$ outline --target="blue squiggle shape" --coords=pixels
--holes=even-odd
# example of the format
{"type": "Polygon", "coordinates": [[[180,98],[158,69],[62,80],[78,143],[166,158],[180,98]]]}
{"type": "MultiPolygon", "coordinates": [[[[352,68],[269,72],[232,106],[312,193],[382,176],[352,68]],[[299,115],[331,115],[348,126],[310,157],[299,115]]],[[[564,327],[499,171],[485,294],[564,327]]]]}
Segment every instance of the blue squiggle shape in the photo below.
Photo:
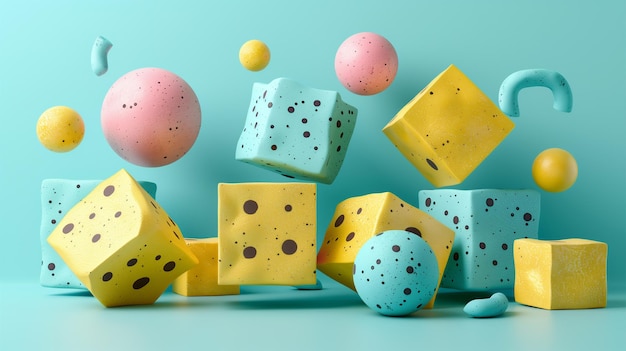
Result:
{"type": "Polygon", "coordinates": [[[529,87],[534,87],[539,86],[548,88],[552,91],[553,97],[553,108],[562,112],[571,112],[573,103],[573,98],[570,86],[566,79],[559,73],[554,71],[543,69],[529,69],[518,71],[508,76],[501,84],[499,94],[499,105],[501,110],[510,117],[519,117],[519,112],[518,95],[520,90],[529,87]]]}
{"type": "Polygon", "coordinates": [[[100,76],[107,72],[108,68],[108,60],[107,55],[112,46],[111,42],[102,36],[98,36],[95,41],[92,47],[91,56],[91,66],[94,73],[98,76],[100,76]]]}

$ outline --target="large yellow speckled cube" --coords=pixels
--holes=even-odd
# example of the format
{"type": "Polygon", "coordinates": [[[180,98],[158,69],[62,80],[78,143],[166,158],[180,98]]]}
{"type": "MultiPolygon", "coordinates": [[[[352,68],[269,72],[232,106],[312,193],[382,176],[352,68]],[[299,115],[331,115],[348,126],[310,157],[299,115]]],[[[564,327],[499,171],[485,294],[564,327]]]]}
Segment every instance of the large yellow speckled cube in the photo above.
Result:
{"type": "Polygon", "coordinates": [[[198,260],[185,243],[181,230],[168,214],[132,176],[123,169],[97,185],[88,195],[71,208],[48,237],[48,242],[87,289],[106,307],[148,304],[154,303],[173,281],[180,275],[198,264],[198,260]]]}
{"type": "Polygon", "coordinates": [[[437,187],[459,184],[495,149],[514,127],[513,122],[466,76],[455,65],[450,65],[399,111],[395,117],[383,128],[383,132],[399,150],[422,174],[432,184],[437,187]]]}
{"type": "Polygon", "coordinates": [[[239,285],[218,285],[218,237],[198,239],[192,238],[186,238],[185,241],[187,245],[199,260],[199,264],[181,275],[174,282],[172,288],[175,293],[186,296],[204,296],[233,295],[241,293],[239,285]]]}
{"type": "Polygon", "coordinates": [[[316,183],[219,183],[218,188],[218,248],[219,252],[218,273],[218,284],[245,285],[311,285],[316,283],[316,183]]]}
{"type": "Polygon", "coordinates": [[[606,272],[608,247],[606,243],[582,239],[569,239],[552,241],[532,239],[516,239],[514,244],[515,282],[514,292],[516,302],[526,305],[550,310],[559,309],[574,309],[597,308],[605,307],[607,290],[606,272]]]}
{"type": "MultiPolygon", "coordinates": [[[[326,230],[325,237],[317,257],[317,266],[319,270],[340,283],[354,290],[353,275],[353,265],[357,254],[364,243],[373,236],[388,230],[405,230],[416,234],[423,238],[431,247],[437,259],[439,271],[439,285],[451,251],[454,240],[455,232],[428,214],[409,204],[390,192],[383,192],[354,197],[344,200],[336,206],[334,215],[326,230]]],[[[435,297],[424,307],[432,308],[435,297]]]]}

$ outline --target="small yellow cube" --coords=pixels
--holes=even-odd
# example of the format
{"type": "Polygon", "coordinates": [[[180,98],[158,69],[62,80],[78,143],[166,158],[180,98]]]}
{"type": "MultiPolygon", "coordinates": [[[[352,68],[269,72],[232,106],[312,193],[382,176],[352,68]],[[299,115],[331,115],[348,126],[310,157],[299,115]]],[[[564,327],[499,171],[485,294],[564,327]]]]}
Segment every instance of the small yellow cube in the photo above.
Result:
{"type": "Polygon", "coordinates": [[[218,285],[218,237],[200,239],[188,238],[184,239],[187,245],[199,260],[199,264],[181,275],[173,282],[173,291],[178,294],[185,296],[206,296],[229,295],[235,295],[240,293],[240,289],[239,285],[218,285]]]}
{"type": "Polygon", "coordinates": [[[514,292],[516,302],[526,305],[550,310],[559,309],[576,309],[597,308],[606,307],[607,282],[606,275],[608,245],[604,243],[585,239],[569,239],[552,241],[532,239],[516,239],[514,244],[515,282],[514,292]]]}
{"type": "Polygon", "coordinates": [[[422,174],[430,182],[437,187],[459,184],[495,149],[514,127],[513,122],[466,76],[455,65],[451,65],[432,81],[406,105],[398,113],[382,130],[399,150],[422,174]]]}

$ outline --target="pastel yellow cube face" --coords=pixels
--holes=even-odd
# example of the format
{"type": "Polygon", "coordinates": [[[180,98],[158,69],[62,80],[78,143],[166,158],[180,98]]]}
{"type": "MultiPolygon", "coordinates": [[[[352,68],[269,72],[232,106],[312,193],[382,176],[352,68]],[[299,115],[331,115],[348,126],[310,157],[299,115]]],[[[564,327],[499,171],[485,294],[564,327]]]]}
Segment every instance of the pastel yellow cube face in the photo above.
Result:
{"type": "Polygon", "coordinates": [[[426,179],[436,187],[450,186],[461,183],[501,142],[514,127],[513,122],[466,76],[455,66],[451,65],[431,82],[406,105],[398,113],[383,129],[384,133],[399,150],[422,174],[426,179]]]}
{"type": "MultiPolygon", "coordinates": [[[[317,257],[317,265],[319,270],[340,283],[354,290],[353,275],[353,266],[357,253],[365,242],[372,237],[387,230],[405,230],[416,234],[423,238],[431,247],[437,259],[439,271],[438,286],[441,281],[450,253],[454,239],[454,231],[424,212],[406,202],[389,192],[384,192],[355,197],[344,200],[336,206],[334,215],[326,230],[325,237],[317,257]]],[[[435,297],[424,307],[432,308],[435,297]]]]}
{"type": "Polygon", "coordinates": [[[58,224],[48,238],[48,242],[88,290],[106,307],[127,305],[152,304],[178,276],[198,264],[198,260],[185,243],[181,230],[160,205],[125,171],[121,170],[111,177],[98,184],[87,196],[73,207],[58,224]]]}
{"type": "Polygon", "coordinates": [[[605,307],[607,290],[606,270],[608,246],[604,243],[585,239],[570,239],[549,241],[533,239],[517,239],[514,243],[515,283],[514,293],[516,302],[526,305],[550,310],[557,309],[580,309],[605,307]]]}
{"type": "Polygon", "coordinates": [[[218,188],[218,243],[219,256],[218,269],[218,280],[220,284],[241,285],[308,285],[316,283],[316,183],[241,183],[235,184],[219,183],[218,188]]]}
{"type": "Polygon", "coordinates": [[[191,238],[184,239],[187,245],[199,260],[199,264],[193,268],[184,273],[175,280],[172,288],[175,293],[185,296],[206,296],[229,295],[235,295],[240,293],[240,289],[239,285],[218,285],[218,237],[197,239],[191,238]]]}

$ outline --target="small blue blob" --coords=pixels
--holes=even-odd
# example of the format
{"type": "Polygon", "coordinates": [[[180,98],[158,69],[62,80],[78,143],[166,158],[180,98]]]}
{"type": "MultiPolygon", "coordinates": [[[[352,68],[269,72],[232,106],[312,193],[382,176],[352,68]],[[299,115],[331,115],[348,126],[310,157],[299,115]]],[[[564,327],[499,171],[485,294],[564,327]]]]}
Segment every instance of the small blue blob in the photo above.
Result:
{"type": "Polygon", "coordinates": [[[95,41],[92,47],[91,56],[91,66],[94,73],[98,76],[100,76],[107,72],[108,68],[108,60],[107,55],[112,46],[111,42],[102,36],[98,36],[95,41]]]}
{"type": "Polygon", "coordinates": [[[503,314],[507,310],[509,302],[507,297],[503,294],[498,292],[494,294],[489,298],[483,299],[476,299],[469,302],[464,307],[463,311],[470,316],[476,318],[484,318],[497,317],[503,314]]]}

